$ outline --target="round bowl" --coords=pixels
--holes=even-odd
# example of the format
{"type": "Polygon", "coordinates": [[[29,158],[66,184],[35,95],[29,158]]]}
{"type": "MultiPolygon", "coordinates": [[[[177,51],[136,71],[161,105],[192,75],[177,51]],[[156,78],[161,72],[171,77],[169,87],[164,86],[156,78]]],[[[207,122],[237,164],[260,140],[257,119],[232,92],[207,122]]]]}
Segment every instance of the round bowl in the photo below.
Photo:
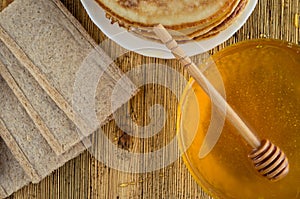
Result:
{"type": "MultiPolygon", "coordinates": [[[[278,40],[261,39],[242,42],[224,49],[211,57],[217,67],[222,78],[226,92],[226,100],[260,139],[266,138],[283,150],[289,159],[290,171],[285,178],[277,182],[270,181],[258,174],[248,157],[253,149],[242,138],[232,124],[225,120],[224,126],[220,126],[221,134],[219,138],[215,135],[215,144],[210,152],[203,157],[199,153],[202,146],[208,147],[209,142],[204,140],[211,122],[217,118],[212,118],[212,108],[210,100],[200,87],[191,79],[179,103],[177,127],[179,144],[183,153],[183,159],[193,177],[202,188],[216,198],[247,199],[265,199],[269,198],[276,199],[290,198],[295,199],[300,197],[300,94],[300,46],[278,40]]],[[[207,68],[214,64],[209,61],[207,68]]],[[[221,82],[211,82],[217,85],[221,82]]],[[[209,132],[213,134],[218,132],[209,132]]]]}

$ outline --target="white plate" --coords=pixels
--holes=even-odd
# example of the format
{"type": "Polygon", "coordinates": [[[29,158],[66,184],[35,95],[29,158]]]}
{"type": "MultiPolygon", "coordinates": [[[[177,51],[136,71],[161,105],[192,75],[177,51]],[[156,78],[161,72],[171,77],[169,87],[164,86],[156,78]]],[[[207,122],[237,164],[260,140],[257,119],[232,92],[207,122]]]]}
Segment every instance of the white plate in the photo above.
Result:
{"type": "MultiPolygon", "coordinates": [[[[104,34],[117,43],[121,46],[129,50],[146,56],[170,59],[174,57],[167,48],[163,45],[149,40],[145,40],[134,35],[123,28],[119,27],[116,23],[112,25],[109,20],[105,16],[105,12],[98,4],[95,0],[81,0],[82,3],[88,14],[92,20],[101,30],[104,34]]],[[[231,37],[246,21],[254,9],[257,3],[257,0],[249,0],[244,10],[235,20],[229,27],[215,36],[208,39],[193,42],[189,42],[181,45],[185,52],[190,56],[205,52],[209,50],[222,43],[231,37]]]]}

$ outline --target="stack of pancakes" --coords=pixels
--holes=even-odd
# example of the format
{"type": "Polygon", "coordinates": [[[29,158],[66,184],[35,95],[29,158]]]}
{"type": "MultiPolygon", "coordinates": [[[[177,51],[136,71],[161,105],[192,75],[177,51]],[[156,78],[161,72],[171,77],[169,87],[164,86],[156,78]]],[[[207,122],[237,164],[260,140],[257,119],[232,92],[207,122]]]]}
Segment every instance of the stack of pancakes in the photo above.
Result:
{"type": "Polygon", "coordinates": [[[121,26],[126,28],[141,37],[151,39],[158,39],[152,30],[153,26],[160,23],[166,27],[177,41],[200,40],[212,37],[228,27],[233,22],[236,17],[243,9],[249,0],[96,0],[105,11],[107,16],[111,21],[113,23],[117,22],[121,26]]]}

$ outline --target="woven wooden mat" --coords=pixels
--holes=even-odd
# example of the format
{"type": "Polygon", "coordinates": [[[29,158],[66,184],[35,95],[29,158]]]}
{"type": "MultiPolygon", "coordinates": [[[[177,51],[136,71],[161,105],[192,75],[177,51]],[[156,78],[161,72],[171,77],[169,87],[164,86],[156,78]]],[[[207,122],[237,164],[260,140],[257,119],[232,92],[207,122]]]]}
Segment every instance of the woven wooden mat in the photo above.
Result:
{"type": "MultiPolygon", "coordinates": [[[[158,171],[145,174],[127,174],[107,167],[103,164],[95,159],[87,152],[83,154],[71,161],[38,184],[34,185],[29,185],[11,196],[10,198],[97,198],[105,199],[151,198],[210,198],[194,181],[183,163],[181,158],[169,166],[158,171]]],[[[118,146],[129,150],[142,152],[155,150],[166,145],[175,135],[177,103],[176,97],[167,89],[161,86],[155,85],[145,85],[140,91],[130,102],[127,106],[133,119],[140,125],[144,125],[149,122],[148,111],[151,106],[158,103],[168,110],[168,118],[165,126],[159,134],[150,139],[141,140],[124,135],[113,120],[102,129],[118,146]]],[[[300,29],[296,28],[295,19],[296,13],[300,13],[300,4],[298,0],[260,0],[253,14],[244,26],[231,38],[211,51],[212,54],[229,45],[244,40],[265,37],[280,39],[299,44],[300,40],[300,29]]],[[[116,60],[116,64],[125,72],[141,64],[154,63],[166,64],[176,70],[188,77],[183,71],[182,67],[174,60],[166,60],[144,57],[132,52],[116,60]]],[[[94,39],[99,43],[108,39],[97,28],[91,21],[82,6],[79,0],[61,0],[65,5],[83,25],[94,39]]],[[[110,41],[102,46],[109,55],[114,56],[120,48],[119,46],[110,41]]],[[[4,9],[12,0],[0,0],[0,9],[4,9]]]]}

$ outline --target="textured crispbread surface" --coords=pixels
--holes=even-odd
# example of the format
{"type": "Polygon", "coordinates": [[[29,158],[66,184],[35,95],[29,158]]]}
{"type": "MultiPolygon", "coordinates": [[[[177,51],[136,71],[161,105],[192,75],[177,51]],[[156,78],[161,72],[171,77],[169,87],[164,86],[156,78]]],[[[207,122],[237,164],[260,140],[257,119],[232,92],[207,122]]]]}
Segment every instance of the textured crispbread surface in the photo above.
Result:
{"type": "MultiPolygon", "coordinates": [[[[56,89],[69,104],[73,105],[74,87],[77,73],[81,68],[84,61],[94,50],[95,46],[91,44],[87,35],[84,35],[70,20],[57,6],[53,1],[48,1],[20,0],[13,3],[1,13],[0,24],[3,28],[20,47],[33,63],[47,79],[51,86],[56,89]]],[[[97,52],[98,60],[93,64],[99,68],[98,72],[106,70],[99,82],[98,90],[102,92],[97,92],[96,111],[98,115],[99,124],[104,123],[112,112],[110,95],[122,74],[120,70],[114,65],[107,67],[109,62],[112,62],[102,50],[98,47],[97,52]]],[[[124,96],[119,98],[121,104],[128,100],[133,94],[135,90],[134,86],[128,81],[123,81],[122,84],[130,95],[124,96]]],[[[88,78],[81,83],[89,82],[88,78]]]]}
{"type": "Polygon", "coordinates": [[[0,175],[0,198],[3,198],[9,195],[14,191],[21,188],[22,187],[30,182],[30,179],[26,174],[16,159],[15,159],[10,150],[4,142],[2,138],[0,136],[0,166],[1,170],[0,175]]]}
{"type": "Polygon", "coordinates": [[[4,124],[23,153],[25,157],[30,163],[40,178],[38,179],[30,179],[30,173],[24,172],[24,167],[26,166],[22,160],[14,157],[15,151],[18,150],[15,146],[11,146],[7,147],[3,141],[9,139],[2,134],[2,138],[0,144],[1,158],[0,171],[0,185],[5,195],[3,197],[7,196],[30,182],[37,182],[48,175],[54,170],[63,165],[64,163],[80,154],[85,148],[82,143],[76,145],[66,153],[58,157],[52,150],[48,144],[39,133],[21,105],[16,98],[8,86],[0,76],[0,106],[1,108],[0,117],[4,124]]]}
{"type": "MultiPolygon", "coordinates": [[[[83,36],[81,32],[70,22],[68,17],[61,11],[53,1],[48,1],[20,0],[14,2],[11,6],[3,11],[0,15],[0,24],[17,43],[26,54],[46,77],[53,87],[60,92],[70,105],[73,101],[74,86],[77,73],[83,65],[85,59],[93,53],[95,57],[99,57],[99,61],[94,59],[92,64],[97,65],[99,72],[106,70],[100,79],[97,89],[95,107],[100,125],[105,123],[114,110],[110,107],[111,103],[111,94],[122,74],[118,68],[114,65],[108,66],[111,61],[103,51],[98,48],[97,54],[94,50],[95,45],[90,41],[86,39],[87,35],[83,36]]],[[[38,83],[33,77],[4,45],[0,42],[2,60],[34,108],[63,147],[63,153],[80,141],[75,125],[67,118],[63,111],[59,109],[50,96],[46,94],[38,83]]],[[[119,106],[127,101],[135,91],[133,87],[130,86],[125,88],[129,95],[120,97],[119,106]]],[[[90,80],[87,78],[81,83],[85,83],[90,80]]],[[[127,83],[123,80],[124,88],[127,83]]],[[[131,82],[127,82],[129,86],[131,82]]]]}
{"type": "MultiPolygon", "coordinates": [[[[79,155],[85,148],[78,137],[74,124],[67,119],[64,114],[41,88],[34,77],[24,66],[21,59],[12,52],[2,39],[0,54],[1,63],[5,66],[35,109],[42,117],[55,136],[65,148],[65,152],[61,155],[56,155],[51,147],[41,134],[13,91],[1,76],[0,79],[0,118],[7,131],[1,134],[3,141],[0,147],[4,146],[4,142],[15,144],[5,148],[7,156],[1,156],[0,165],[0,187],[0,197],[8,196],[30,182],[36,183],[69,160],[79,155]],[[39,179],[34,179],[30,172],[29,167],[33,168],[39,179]]],[[[73,90],[76,73],[80,68],[85,59],[96,46],[93,41],[78,23],[70,18],[70,13],[66,13],[57,0],[50,1],[46,0],[16,0],[0,14],[0,25],[15,42],[34,65],[40,69],[41,75],[45,76],[52,86],[60,92],[68,103],[72,104],[73,90]]],[[[129,79],[116,83],[122,75],[121,71],[112,63],[103,74],[98,83],[96,94],[96,109],[99,125],[107,121],[113,110],[110,106],[111,94],[115,86],[121,84],[125,87],[126,95],[119,96],[117,103],[119,106],[126,102],[134,93],[135,89],[129,79]]],[[[96,54],[99,62],[94,62],[94,67],[104,68],[113,61],[98,47],[96,54]]],[[[90,79],[84,79],[87,83],[90,79]]]]}
{"type": "MultiPolygon", "coordinates": [[[[85,149],[85,148],[81,143],[73,147],[74,148],[61,156],[57,156],[50,147],[46,141],[41,135],[26,112],[4,80],[0,76],[0,106],[1,108],[0,117],[7,129],[10,133],[15,141],[24,154],[26,158],[30,163],[40,178],[40,179],[34,179],[34,182],[38,182],[35,180],[40,180],[49,174],[55,169],[62,165],[71,158],[75,157],[85,149]]],[[[6,184],[9,184],[8,180],[0,183],[4,189],[8,192],[7,189],[6,184]]],[[[2,162],[1,166],[5,166],[11,164],[8,162],[2,162]]],[[[13,151],[16,149],[10,146],[10,150],[13,151]]],[[[3,137],[4,142],[7,137],[3,137]]],[[[11,179],[16,181],[19,179],[11,179]]],[[[16,190],[15,188],[9,188],[11,189],[16,190]]],[[[0,177],[0,182],[2,179],[0,177]]]]}
{"type": "Polygon", "coordinates": [[[0,40],[0,58],[5,66],[30,102],[30,103],[35,109],[41,117],[43,121],[54,135],[56,139],[61,145],[64,151],[68,150],[72,146],[80,141],[80,138],[78,132],[76,132],[76,127],[67,117],[57,106],[52,100],[43,90],[30,74],[20,63],[0,40]]]}

